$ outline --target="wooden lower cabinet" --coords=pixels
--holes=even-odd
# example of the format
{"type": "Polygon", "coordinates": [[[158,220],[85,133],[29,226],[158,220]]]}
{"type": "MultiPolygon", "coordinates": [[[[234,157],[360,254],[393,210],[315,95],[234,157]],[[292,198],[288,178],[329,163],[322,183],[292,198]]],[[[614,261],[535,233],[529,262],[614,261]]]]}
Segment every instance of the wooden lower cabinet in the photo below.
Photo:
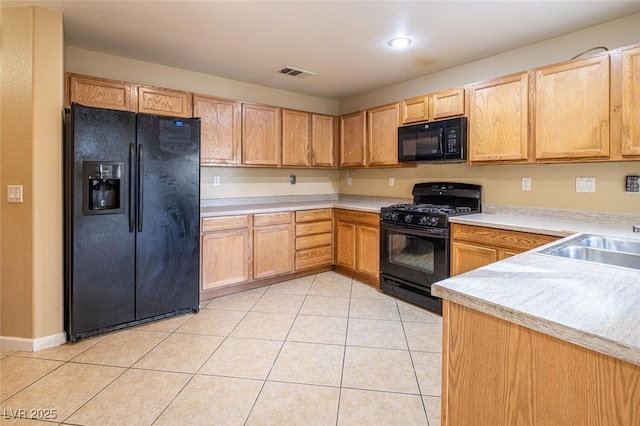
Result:
{"type": "Polygon", "coordinates": [[[202,219],[202,241],[201,248],[202,252],[201,261],[201,294],[213,291],[220,288],[249,281],[252,277],[251,270],[251,257],[247,255],[251,250],[251,240],[250,236],[251,216],[246,215],[205,218],[202,219]]]}
{"type": "Polygon", "coordinates": [[[334,213],[335,223],[335,259],[336,269],[340,272],[344,272],[366,283],[379,287],[379,249],[380,243],[379,214],[348,210],[336,209],[334,213]]]}
{"type": "Polygon", "coordinates": [[[296,218],[295,233],[295,270],[298,271],[321,266],[329,266],[333,264],[332,209],[316,209],[312,210],[297,211],[295,214],[296,218]]]}
{"type": "Polygon", "coordinates": [[[442,425],[459,426],[566,425],[640,425],[640,366],[620,360],[445,300],[443,306],[443,356],[442,425]]]}
{"type": "Polygon", "coordinates": [[[557,240],[558,237],[553,236],[505,230],[478,226],[452,224],[451,231],[451,276],[455,276],[506,258],[532,249],[557,240]]]}
{"type": "Polygon", "coordinates": [[[294,246],[293,231],[293,212],[280,212],[276,213],[254,214],[253,243],[253,256],[254,262],[253,266],[254,278],[257,279],[286,274],[293,271],[294,246]]]}

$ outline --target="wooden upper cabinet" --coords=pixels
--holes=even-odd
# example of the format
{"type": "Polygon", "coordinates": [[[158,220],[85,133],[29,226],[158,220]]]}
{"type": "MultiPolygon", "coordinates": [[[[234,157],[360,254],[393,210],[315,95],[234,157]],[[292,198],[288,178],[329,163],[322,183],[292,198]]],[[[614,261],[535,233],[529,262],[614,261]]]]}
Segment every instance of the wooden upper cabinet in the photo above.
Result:
{"type": "Polygon", "coordinates": [[[465,92],[464,88],[453,88],[455,89],[444,90],[430,95],[430,119],[434,120],[464,115],[465,109],[465,92]]]}
{"type": "Polygon", "coordinates": [[[402,118],[402,124],[407,124],[429,120],[429,95],[424,95],[416,97],[406,99],[401,102],[402,118]]]}
{"type": "Polygon", "coordinates": [[[454,88],[430,94],[407,99],[401,102],[402,124],[406,124],[431,120],[435,120],[464,115],[465,111],[465,92],[464,88],[454,88]]]}
{"type": "Polygon", "coordinates": [[[535,93],[533,127],[535,134],[536,160],[601,158],[609,156],[610,78],[610,58],[608,54],[546,67],[535,70],[535,93]]]}
{"type": "Polygon", "coordinates": [[[503,162],[522,163],[528,161],[530,148],[528,127],[529,119],[529,94],[528,73],[524,72],[468,86],[469,96],[469,121],[468,160],[469,164],[480,163],[496,163],[503,162]]]}
{"type": "Polygon", "coordinates": [[[75,102],[85,106],[135,112],[137,109],[137,85],[124,82],[105,79],[74,74],[67,74],[66,107],[70,107],[71,102],[75,102]]]}
{"type": "Polygon", "coordinates": [[[138,86],[138,112],[143,113],[163,115],[188,118],[192,116],[192,94],[188,92],[167,89],[149,86],[138,86]]]}
{"type": "Polygon", "coordinates": [[[345,115],[340,117],[340,167],[360,167],[365,166],[366,142],[366,116],[365,111],[361,111],[345,115]]]}
{"type": "Polygon", "coordinates": [[[621,154],[624,156],[640,156],[640,46],[632,49],[624,50],[622,54],[622,105],[621,109],[622,117],[622,145],[621,154]]]}
{"type": "Polygon", "coordinates": [[[385,166],[398,164],[398,136],[399,114],[399,103],[395,103],[367,110],[367,146],[368,158],[367,165],[372,166],[385,166]]]}
{"type": "Polygon", "coordinates": [[[240,163],[240,124],[239,103],[235,101],[198,95],[194,95],[193,99],[194,109],[194,117],[201,117],[201,162],[205,164],[226,165],[236,165],[240,163]]]}
{"type": "Polygon", "coordinates": [[[280,108],[271,106],[258,104],[242,103],[242,163],[249,165],[272,166],[278,166],[280,161],[281,131],[280,108]]]}
{"type": "Polygon", "coordinates": [[[311,162],[310,147],[311,149],[311,114],[307,112],[284,109],[282,111],[282,160],[281,164],[284,166],[303,166],[308,167],[311,162]]]}
{"type": "Polygon", "coordinates": [[[314,167],[336,167],[335,130],[336,117],[317,114],[311,114],[311,165],[314,167]]]}

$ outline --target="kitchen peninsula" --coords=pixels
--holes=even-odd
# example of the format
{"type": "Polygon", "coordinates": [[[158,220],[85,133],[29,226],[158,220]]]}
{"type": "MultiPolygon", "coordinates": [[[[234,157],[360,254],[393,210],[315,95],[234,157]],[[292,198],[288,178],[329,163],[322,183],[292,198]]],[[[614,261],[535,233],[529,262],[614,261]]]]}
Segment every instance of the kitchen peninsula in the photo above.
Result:
{"type": "MultiPolygon", "coordinates": [[[[640,270],[608,266],[547,255],[540,251],[566,241],[562,240],[440,282],[433,286],[433,292],[444,299],[443,326],[443,425],[575,424],[622,425],[639,424],[640,415],[640,270]]],[[[632,233],[630,225],[605,226],[502,215],[481,214],[452,219],[458,223],[564,236],[584,232],[640,239],[640,235],[632,233]]]]}

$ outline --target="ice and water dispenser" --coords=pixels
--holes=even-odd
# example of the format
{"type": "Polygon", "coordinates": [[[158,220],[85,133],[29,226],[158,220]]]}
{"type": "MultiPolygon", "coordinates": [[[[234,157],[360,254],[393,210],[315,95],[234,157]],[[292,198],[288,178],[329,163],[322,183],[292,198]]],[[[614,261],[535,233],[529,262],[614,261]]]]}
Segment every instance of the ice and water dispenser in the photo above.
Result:
{"type": "Polygon", "coordinates": [[[83,214],[87,215],[96,214],[109,214],[124,213],[124,191],[123,187],[125,180],[123,175],[124,163],[120,162],[93,162],[85,161],[83,164],[83,214]]]}

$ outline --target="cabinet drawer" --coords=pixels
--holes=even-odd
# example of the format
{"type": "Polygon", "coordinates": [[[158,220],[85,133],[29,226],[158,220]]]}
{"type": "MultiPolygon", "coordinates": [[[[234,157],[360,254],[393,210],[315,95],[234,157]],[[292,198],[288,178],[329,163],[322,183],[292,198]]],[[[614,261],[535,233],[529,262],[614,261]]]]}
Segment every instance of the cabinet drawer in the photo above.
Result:
{"type": "Polygon", "coordinates": [[[331,220],[332,216],[332,209],[317,209],[313,210],[308,210],[296,211],[296,223],[303,222],[307,222],[323,220],[331,220]]]}
{"type": "Polygon", "coordinates": [[[321,266],[332,265],[332,246],[324,246],[322,247],[313,248],[297,251],[295,257],[295,269],[298,270],[321,266]]]}
{"type": "Polygon", "coordinates": [[[239,215],[237,216],[207,217],[202,219],[202,232],[204,233],[217,231],[222,230],[241,228],[245,228],[249,226],[249,215],[239,215]]]}
{"type": "Polygon", "coordinates": [[[298,237],[296,239],[296,250],[304,249],[328,245],[331,245],[332,241],[332,235],[329,231],[328,233],[298,237]]]}
{"type": "Polygon", "coordinates": [[[349,210],[336,209],[335,214],[335,219],[346,222],[369,225],[379,227],[380,223],[380,213],[372,213],[359,211],[349,210]]]}
{"type": "Polygon", "coordinates": [[[559,237],[537,234],[489,228],[477,226],[453,224],[452,228],[451,237],[454,240],[460,240],[487,245],[510,248],[514,248],[520,251],[526,251],[557,240],[559,237]]]}
{"type": "Polygon", "coordinates": [[[254,227],[263,226],[283,224],[291,223],[292,219],[292,212],[277,212],[279,213],[274,213],[254,214],[254,227]]]}
{"type": "Polygon", "coordinates": [[[314,235],[315,234],[330,233],[332,230],[332,220],[325,220],[327,221],[309,222],[311,223],[296,224],[296,236],[314,235]]]}

